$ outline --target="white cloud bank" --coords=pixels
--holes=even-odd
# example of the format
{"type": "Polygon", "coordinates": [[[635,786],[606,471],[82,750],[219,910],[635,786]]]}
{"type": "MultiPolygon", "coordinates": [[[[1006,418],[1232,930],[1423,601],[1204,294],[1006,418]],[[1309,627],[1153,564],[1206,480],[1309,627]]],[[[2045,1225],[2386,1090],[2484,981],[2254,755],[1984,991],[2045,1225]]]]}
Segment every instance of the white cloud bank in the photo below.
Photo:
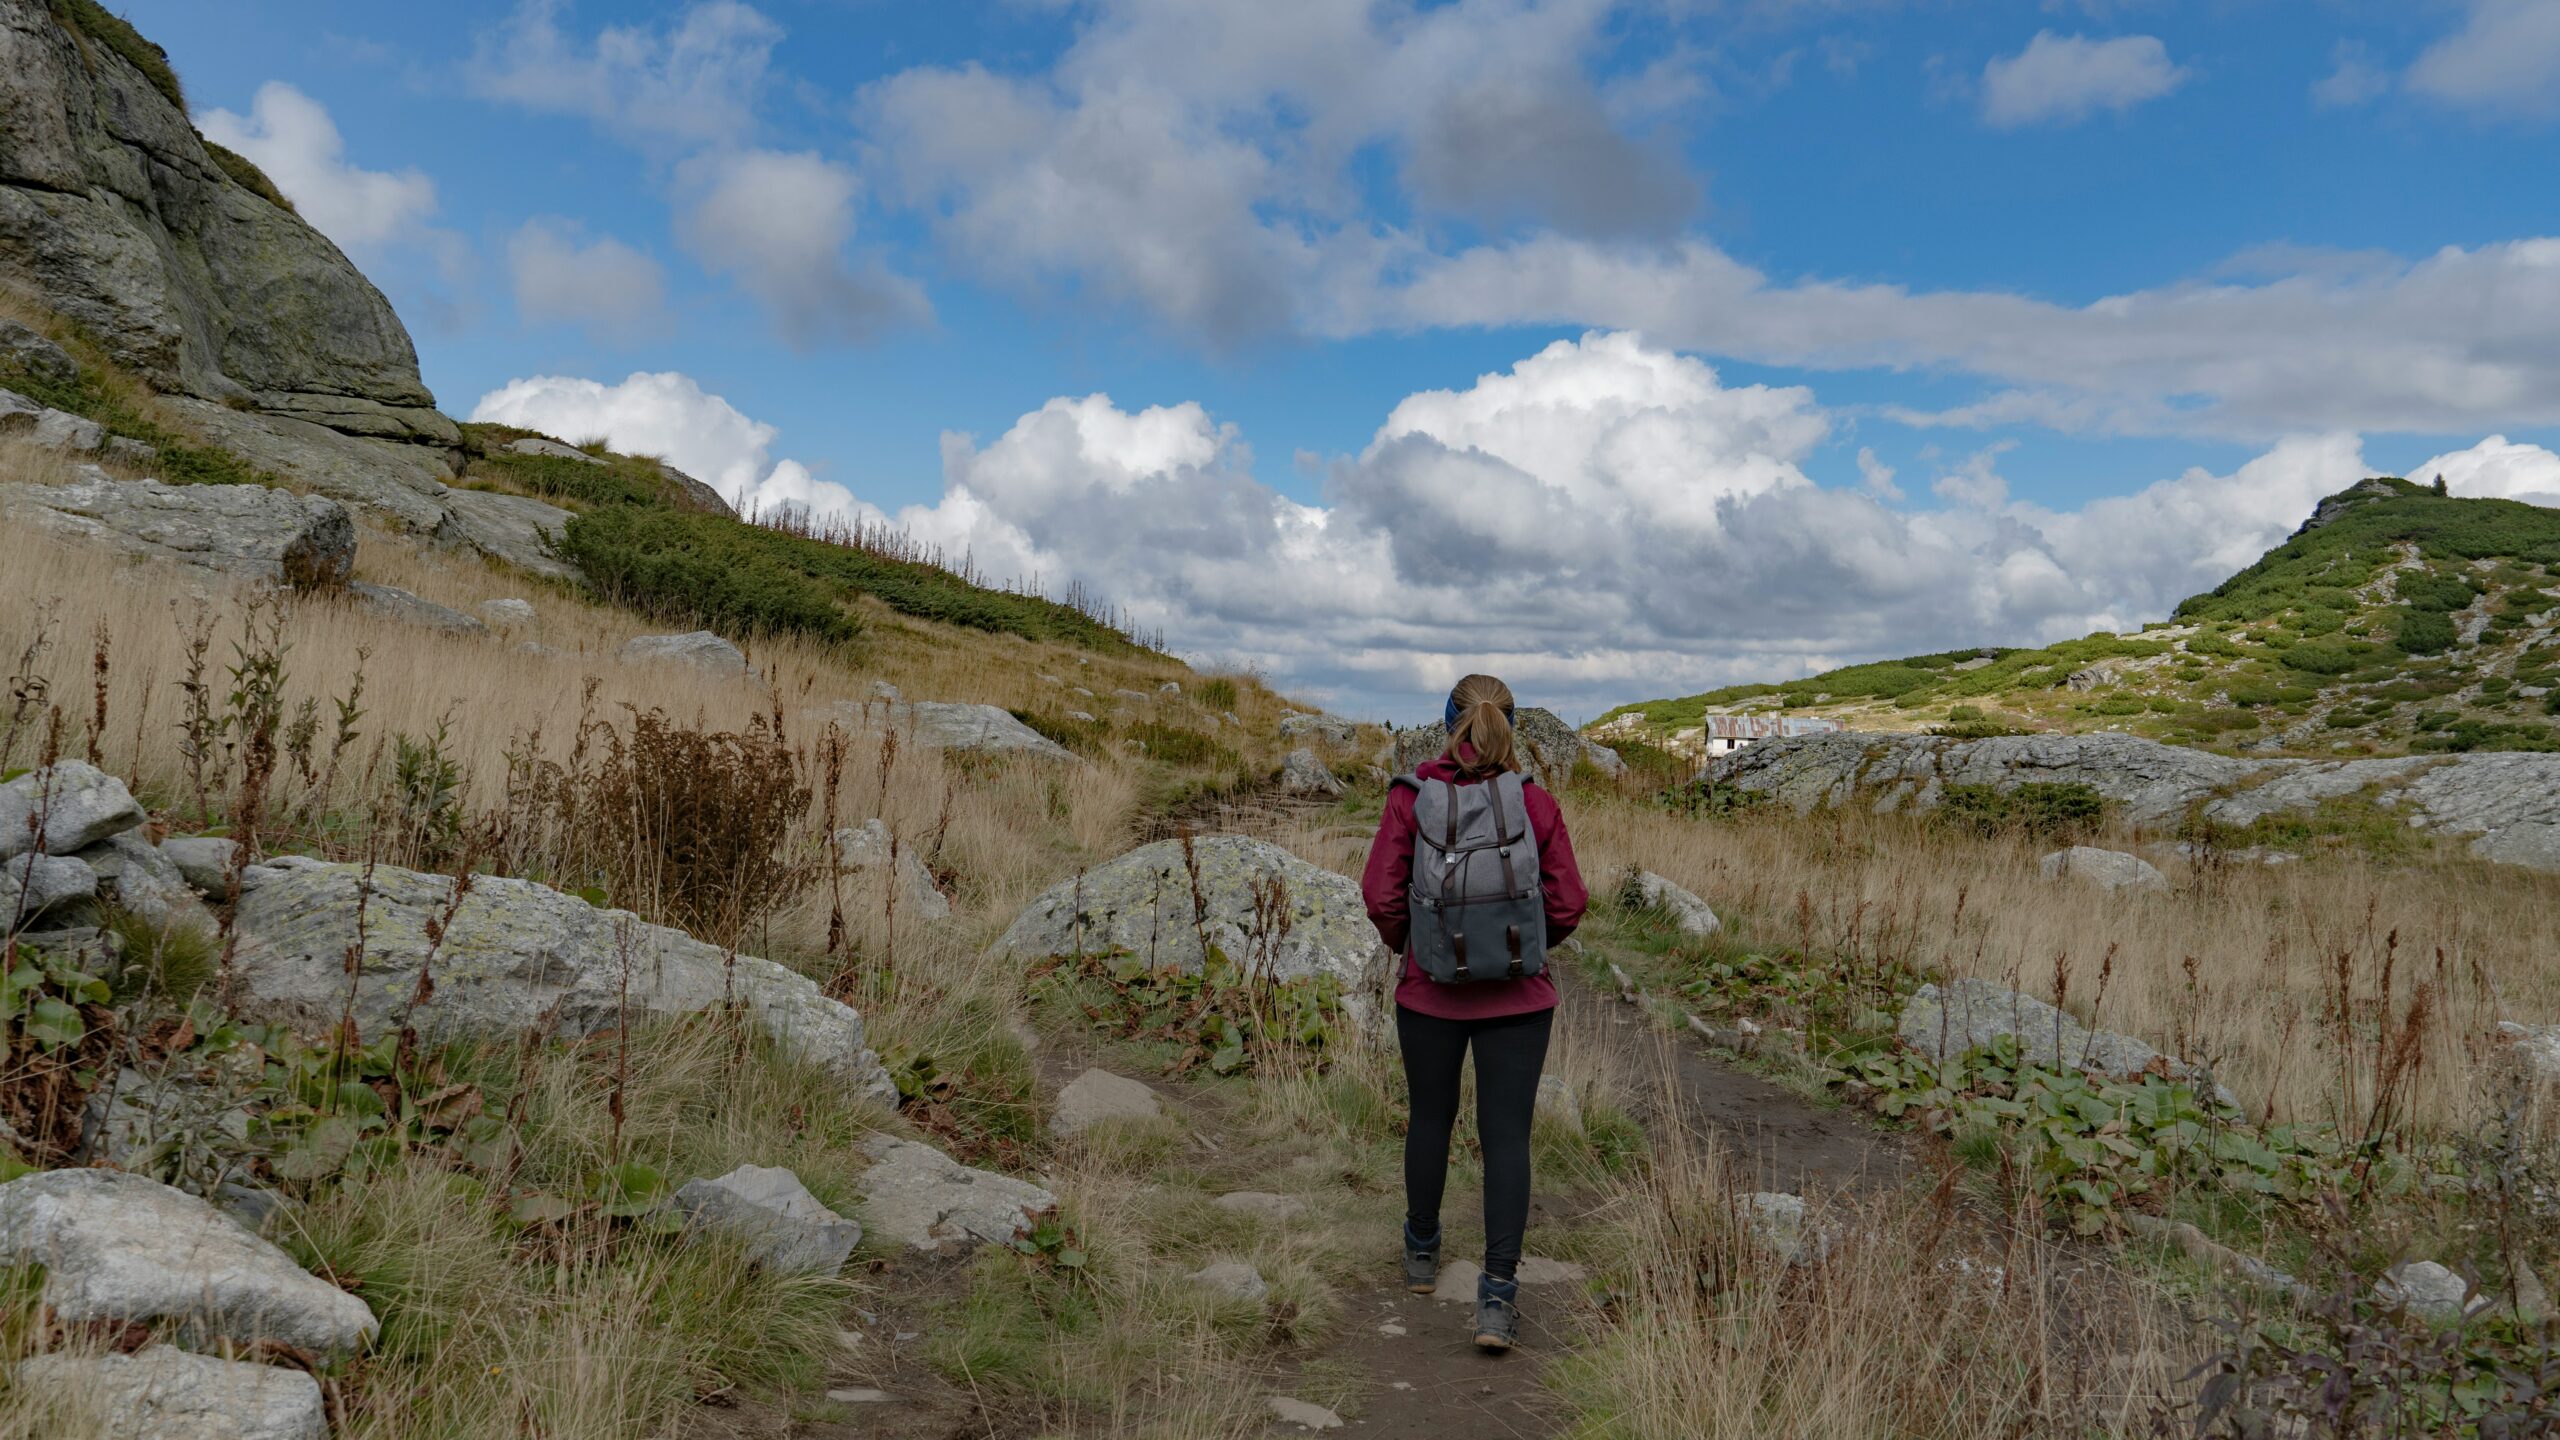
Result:
{"type": "MultiPolygon", "coordinates": [[[[1295,691],[1402,718],[1429,712],[1446,685],[1470,668],[1493,668],[1540,701],[1568,710],[1954,645],[2061,638],[2163,618],[2178,600],[2218,583],[2289,533],[2321,499],[2371,472],[2352,433],[2289,436],[2226,475],[2198,469],[2068,511],[2009,499],[1994,447],[1948,472],[1949,507],[1915,512],[1892,505],[1893,477],[1872,464],[1856,487],[1818,486],[1801,467],[1833,427],[1805,388],[1728,385],[1706,364],[1624,332],[1559,342],[1463,389],[1417,393],[1396,405],[1361,452],[1332,460],[1317,504],[1286,496],[1255,478],[1246,438],[1195,403],[1124,410],[1105,395],[1053,398],[992,439],[945,434],[942,497],[887,514],[792,462],[769,459],[776,434],[680,375],[635,375],[615,386],[549,376],[519,381],[485,398],[474,415],[661,453],[735,497],[889,520],[996,575],[1086,582],[1188,653],[1258,664],[1295,691]]],[[[2446,475],[2457,493],[2536,495],[2560,488],[2560,456],[2495,438],[2411,472],[2446,475]]]]}
{"type": "Polygon", "coordinates": [[[2162,40],[2145,34],[2100,40],[2058,34],[2041,30],[2019,54],[1994,58],[1985,65],[1981,85],[1982,118],[1997,129],[2048,123],[2075,124],[2102,110],[2122,111],[2169,94],[2187,78],[2187,72],[2171,62],[2162,40]]]}
{"type": "Polygon", "coordinates": [[[218,107],[198,117],[199,129],[209,139],[252,160],[292,202],[303,218],[345,249],[358,250],[427,236],[426,223],[438,207],[434,183],[414,167],[394,172],[366,170],[346,161],[344,139],[324,106],[291,85],[271,81],[256,91],[248,117],[218,107]]]}
{"type": "Polygon", "coordinates": [[[2448,104],[2533,117],[2560,115],[2560,5],[2548,0],[2469,0],[2464,26],[2425,50],[2408,69],[2404,83],[2414,92],[2448,104]]]}

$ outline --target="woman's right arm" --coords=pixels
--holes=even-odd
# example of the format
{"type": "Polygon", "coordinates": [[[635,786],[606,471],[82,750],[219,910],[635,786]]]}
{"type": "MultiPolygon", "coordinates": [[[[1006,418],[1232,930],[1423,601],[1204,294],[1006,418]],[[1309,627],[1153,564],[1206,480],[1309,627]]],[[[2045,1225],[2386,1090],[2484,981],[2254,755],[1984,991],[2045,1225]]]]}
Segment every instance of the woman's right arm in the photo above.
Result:
{"type": "Polygon", "coordinates": [[[1414,793],[1408,786],[1392,785],[1361,880],[1366,911],[1383,942],[1398,956],[1404,953],[1409,933],[1410,880],[1414,849],[1414,793]]]}

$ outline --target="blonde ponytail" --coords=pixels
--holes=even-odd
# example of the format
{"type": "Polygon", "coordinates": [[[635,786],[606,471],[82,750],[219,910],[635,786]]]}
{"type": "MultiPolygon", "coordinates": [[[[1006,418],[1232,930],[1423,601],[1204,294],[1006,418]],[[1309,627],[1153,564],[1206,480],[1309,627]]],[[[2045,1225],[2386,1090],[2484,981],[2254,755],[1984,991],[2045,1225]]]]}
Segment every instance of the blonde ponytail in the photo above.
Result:
{"type": "Polygon", "coordinates": [[[1464,774],[1481,777],[1504,771],[1520,771],[1511,717],[1515,697],[1505,684],[1495,677],[1475,673],[1462,679],[1452,691],[1451,704],[1459,716],[1450,728],[1444,757],[1456,761],[1464,774]]]}

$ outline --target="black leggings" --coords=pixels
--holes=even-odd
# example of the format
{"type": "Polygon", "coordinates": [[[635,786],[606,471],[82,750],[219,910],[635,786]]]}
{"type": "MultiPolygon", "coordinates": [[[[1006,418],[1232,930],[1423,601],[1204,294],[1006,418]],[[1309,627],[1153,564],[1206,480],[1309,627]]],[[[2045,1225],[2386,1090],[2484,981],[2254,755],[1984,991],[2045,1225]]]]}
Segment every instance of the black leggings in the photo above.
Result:
{"type": "Polygon", "coordinates": [[[1537,1090],[1550,1037],[1553,1010],[1478,1020],[1452,1020],[1423,1015],[1399,1006],[1396,1013],[1397,1029],[1411,1097],[1411,1121],[1403,1151],[1408,1224],[1416,1236],[1437,1235],[1451,1138],[1459,1102],[1462,1065],[1470,1044],[1474,1050],[1484,1190],[1485,1272],[1499,1280],[1512,1280],[1520,1259],[1528,1213],[1531,1176],[1530,1138],[1537,1090]]]}

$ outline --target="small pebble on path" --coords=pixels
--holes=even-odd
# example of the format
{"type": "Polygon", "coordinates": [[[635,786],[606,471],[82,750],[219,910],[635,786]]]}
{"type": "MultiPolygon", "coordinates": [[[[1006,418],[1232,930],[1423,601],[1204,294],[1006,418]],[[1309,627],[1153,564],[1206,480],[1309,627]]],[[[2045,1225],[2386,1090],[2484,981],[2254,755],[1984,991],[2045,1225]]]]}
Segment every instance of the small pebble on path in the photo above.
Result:
{"type": "Polygon", "coordinates": [[[1280,1421],[1317,1431],[1341,1428],[1343,1423],[1338,1415],[1332,1410],[1290,1397],[1268,1397],[1268,1406],[1280,1421]]]}
{"type": "Polygon", "coordinates": [[[893,1398],[888,1392],[873,1388],[858,1387],[828,1390],[827,1397],[830,1401],[842,1403],[885,1403],[893,1398]]]}

